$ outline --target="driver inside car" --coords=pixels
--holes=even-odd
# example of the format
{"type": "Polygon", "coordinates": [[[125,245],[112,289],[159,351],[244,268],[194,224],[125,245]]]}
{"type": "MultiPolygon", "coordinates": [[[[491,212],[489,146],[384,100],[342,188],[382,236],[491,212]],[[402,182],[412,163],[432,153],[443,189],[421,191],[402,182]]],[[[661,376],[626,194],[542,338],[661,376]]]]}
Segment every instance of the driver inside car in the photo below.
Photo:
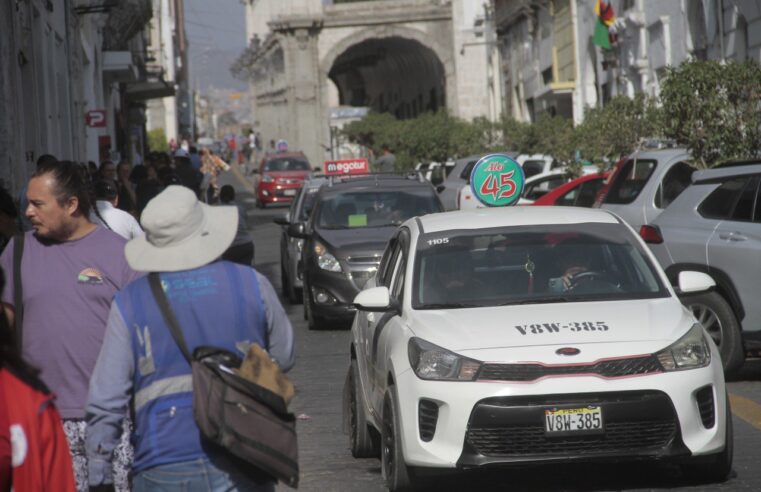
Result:
{"type": "Polygon", "coordinates": [[[567,246],[561,245],[560,257],[558,258],[560,276],[549,279],[548,290],[553,293],[563,293],[574,289],[582,275],[591,271],[591,250],[585,249],[583,245],[575,245],[567,246]]]}

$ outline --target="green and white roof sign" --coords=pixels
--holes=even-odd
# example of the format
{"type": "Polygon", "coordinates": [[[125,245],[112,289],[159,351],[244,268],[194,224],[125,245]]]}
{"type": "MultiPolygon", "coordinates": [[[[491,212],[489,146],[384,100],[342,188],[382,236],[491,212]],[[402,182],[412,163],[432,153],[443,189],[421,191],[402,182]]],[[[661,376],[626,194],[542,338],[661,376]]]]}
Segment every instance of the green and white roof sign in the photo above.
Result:
{"type": "Polygon", "coordinates": [[[470,178],[470,185],[474,195],[479,201],[485,205],[492,207],[509,206],[517,203],[522,193],[525,183],[525,178],[522,167],[514,160],[505,154],[491,154],[480,159],[473,168],[470,178]]]}

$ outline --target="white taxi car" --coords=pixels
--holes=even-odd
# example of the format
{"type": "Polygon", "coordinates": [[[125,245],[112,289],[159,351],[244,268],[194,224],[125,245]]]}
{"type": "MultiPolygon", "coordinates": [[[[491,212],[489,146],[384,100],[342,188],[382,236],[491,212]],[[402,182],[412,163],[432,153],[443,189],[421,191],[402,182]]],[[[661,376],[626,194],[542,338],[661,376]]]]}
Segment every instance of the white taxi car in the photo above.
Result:
{"type": "MultiPolygon", "coordinates": [[[[441,213],[412,219],[403,224],[389,243],[375,277],[354,300],[358,311],[352,326],[351,361],[345,389],[345,408],[352,452],[357,457],[381,454],[383,473],[390,490],[409,490],[421,476],[418,469],[465,469],[491,465],[651,458],[672,460],[708,480],[726,480],[732,465],[732,426],[720,356],[712,340],[680,302],[662,269],[639,237],[616,216],[606,211],[560,207],[515,207],[441,213]]],[[[712,288],[713,281],[701,272],[682,272],[678,289],[691,292],[712,288]]]]}

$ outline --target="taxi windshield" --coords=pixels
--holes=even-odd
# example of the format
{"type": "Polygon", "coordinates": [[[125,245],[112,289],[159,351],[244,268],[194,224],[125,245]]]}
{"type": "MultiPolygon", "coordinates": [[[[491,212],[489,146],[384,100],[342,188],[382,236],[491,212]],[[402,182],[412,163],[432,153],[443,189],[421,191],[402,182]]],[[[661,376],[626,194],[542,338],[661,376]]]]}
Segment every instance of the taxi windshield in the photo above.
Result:
{"type": "Polygon", "coordinates": [[[310,169],[309,163],[305,160],[301,158],[274,158],[267,161],[264,166],[264,172],[297,171],[309,171],[310,169]]]}
{"type": "Polygon", "coordinates": [[[318,228],[329,229],[341,229],[375,227],[397,226],[411,217],[441,211],[433,192],[427,190],[417,191],[393,191],[367,191],[343,193],[325,197],[319,207],[316,223],[318,228]]]}
{"type": "Polygon", "coordinates": [[[648,257],[626,228],[618,224],[585,223],[569,225],[524,226],[484,230],[446,231],[420,235],[416,257],[412,305],[414,309],[438,309],[494,306],[518,304],[638,299],[665,297],[668,293],[648,257]]]}

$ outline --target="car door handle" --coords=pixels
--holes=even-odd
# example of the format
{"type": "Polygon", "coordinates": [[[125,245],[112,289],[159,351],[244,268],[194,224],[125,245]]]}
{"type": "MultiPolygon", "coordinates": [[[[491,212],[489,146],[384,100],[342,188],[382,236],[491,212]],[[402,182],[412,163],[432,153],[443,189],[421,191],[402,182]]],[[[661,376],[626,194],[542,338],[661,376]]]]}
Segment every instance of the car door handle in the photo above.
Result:
{"type": "Polygon", "coordinates": [[[739,233],[735,232],[730,232],[728,233],[722,233],[719,235],[720,239],[732,241],[734,242],[745,241],[747,238],[743,235],[739,233]]]}

